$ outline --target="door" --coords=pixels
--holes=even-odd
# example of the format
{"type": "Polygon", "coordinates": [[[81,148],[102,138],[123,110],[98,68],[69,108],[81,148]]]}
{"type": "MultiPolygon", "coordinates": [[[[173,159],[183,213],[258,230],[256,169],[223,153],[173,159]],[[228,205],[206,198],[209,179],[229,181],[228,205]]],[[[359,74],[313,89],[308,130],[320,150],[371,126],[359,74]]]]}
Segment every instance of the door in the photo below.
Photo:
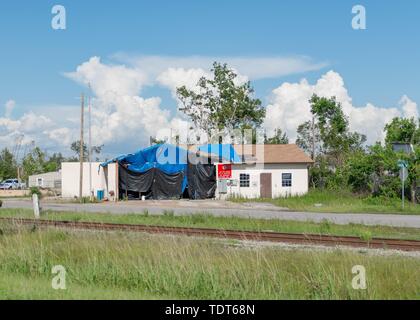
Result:
{"type": "Polygon", "coordinates": [[[272,198],[272,174],[270,173],[261,173],[260,178],[260,197],[263,198],[272,198]]]}

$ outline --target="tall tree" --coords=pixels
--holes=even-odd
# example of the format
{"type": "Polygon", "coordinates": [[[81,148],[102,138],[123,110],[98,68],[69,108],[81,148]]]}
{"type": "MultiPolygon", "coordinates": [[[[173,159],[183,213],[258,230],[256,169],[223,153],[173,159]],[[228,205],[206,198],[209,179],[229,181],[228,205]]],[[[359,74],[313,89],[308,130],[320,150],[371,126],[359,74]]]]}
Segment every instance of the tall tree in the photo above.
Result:
{"type": "Polygon", "coordinates": [[[0,156],[0,179],[6,179],[15,178],[17,173],[17,169],[16,162],[12,153],[6,148],[5,148],[1,151],[0,156]]]}
{"type": "Polygon", "coordinates": [[[61,167],[61,163],[67,160],[66,159],[61,153],[54,153],[53,155],[49,157],[44,166],[45,173],[46,172],[51,172],[58,171],[61,167]]]}
{"type": "Polygon", "coordinates": [[[275,132],[273,136],[269,138],[267,137],[265,137],[265,144],[287,144],[289,143],[289,139],[286,133],[283,133],[281,129],[277,128],[279,129],[275,129],[275,132]]]}
{"type": "Polygon", "coordinates": [[[330,159],[331,165],[336,166],[342,165],[343,162],[347,154],[362,150],[367,137],[356,132],[349,132],[349,126],[348,119],[343,112],[341,104],[337,102],[335,97],[330,98],[320,97],[314,94],[310,100],[311,106],[311,111],[315,119],[316,125],[319,129],[319,134],[322,144],[323,153],[330,159]]]}
{"type": "Polygon", "coordinates": [[[315,160],[316,156],[322,152],[322,146],[321,142],[322,142],[319,130],[319,127],[317,123],[316,124],[314,116],[313,119],[305,122],[298,126],[297,131],[297,135],[296,144],[308,154],[310,154],[311,158],[315,160]]]}
{"type": "Polygon", "coordinates": [[[44,152],[38,147],[34,147],[34,149],[29,153],[25,156],[22,162],[23,170],[23,179],[26,180],[29,176],[46,172],[45,170],[46,160],[46,156],[44,152]]]}
{"type": "Polygon", "coordinates": [[[419,124],[420,120],[415,121],[414,117],[410,119],[395,117],[390,123],[386,124],[385,128],[386,136],[385,141],[387,145],[397,142],[404,143],[410,143],[414,145],[420,144],[420,126],[419,124]]]}
{"type": "Polygon", "coordinates": [[[420,185],[420,161],[420,119],[415,120],[414,118],[409,119],[396,117],[384,127],[386,135],[385,142],[387,147],[390,148],[392,144],[396,142],[403,143],[408,143],[414,146],[414,154],[408,155],[398,154],[399,159],[406,159],[409,163],[409,174],[408,179],[411,189],[411,198],[413,202],[416,202],[417,185],[420,185]]]}
{"type": "Polygon", "coordinates": [[[215,62],[212,69],[213,75],[212,79],[203,77],[198,81],[196,90],[190,90],[184,86],[177,88],[177,95],[183,106],[182,110],[192,121],[196,127],[204,131],[208,137],[218,131],[249,128],[255,128],[261,125],[265,116],[265,110],[262,106],[260,100],[253,98],[254,90],[249,81],[242,84],[240,84],[236,73],[225,64],[215,62]]]}
{"type": "MultiPolygon", "coordinates": [[[[70,158],[69,161],[79,161],[80,153],[80,141],[75,141],[71,144],[70,148],[76,156],[74,158],[70,158]]],[[[92,146],[91,150],[93,155],[91,156],[96,155],[96,161],[99,161],[98,155],[101,154],[104,145],[99,145],[101,146],[92,146]]],[[[88,147],[86,143],[83,143],[83,159],[87,160],[88,158],[88,147]]]]}

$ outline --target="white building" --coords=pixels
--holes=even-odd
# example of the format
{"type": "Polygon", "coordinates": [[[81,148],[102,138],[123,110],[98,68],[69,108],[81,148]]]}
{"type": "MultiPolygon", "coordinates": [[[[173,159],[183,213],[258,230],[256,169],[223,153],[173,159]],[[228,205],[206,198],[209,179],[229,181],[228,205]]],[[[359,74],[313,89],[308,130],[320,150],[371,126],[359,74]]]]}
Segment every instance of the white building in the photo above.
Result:
{"type": "Polygon", "coordinates": [[[286,145],[262,145],[258,146],[252,145],[235,145],[235,150],[243,160],[244,163],[236,164],[218,164],[217,167],[217,193],[219,198],[225,198],[235,196],[247,198],[273,198],[300,195],[302,195],[308,192],[308,172],[309,166],[314,162],[299,148],[293,144],[286,145]]]}
{"type": "MultiPolygon", "coordinates": [[[[82,196],[89,197],[92,191],[95,198],[99,190],[104,191],[104,196],[109,199],[113,198],[112,194],[116,195],[117,189],[117,165],[113,163],[104,168],[100,166],[100,162],[94,162],[90,163],[86,162],[83,165],[83,177],[82,196]]],[[[63,162],[62,165],[61,175],[62,193],[62,197],[67,198],[79,197],[80,175],[80,162],[63,162]]]]}
{"type": "Polygon", "coordinates": [[[29,176],[28,181],[28,186],[31,187],[37,187],[43,189],[48,189],[61,190],[61,172],[50,172],[46,173],[29,176]]]}
{"type": "MultiPolygon", "coordinates": [[[[212,162],[216,167],[216,175],[217,181],[216,198],[223,199],[234,196],[249,198],[271,198],[302,195],[308,192],[308,170],[313,161],[299,148],[293,144],[287,145],[235,145],[234,148],[240,160],[233,163],[217,163],[217,157],[212,156],[212,162]]],[[[99,162],[83,164],[83,196],[87,197],[92,193],[95,197],[100,189],[104,192],[104,197],[112,201],[117,199],[119,183],[118,163],[109,163],[106,167],[101,167],[99,162]]],[[[62,183],[62,196],[66,198],[79,197],[79,185],[80,165],[77,161],[72,163],[62,163],[61,179],[62,183]]],[[[207,159],[205,153],[201,153],[202,158],[207,159]]]]}

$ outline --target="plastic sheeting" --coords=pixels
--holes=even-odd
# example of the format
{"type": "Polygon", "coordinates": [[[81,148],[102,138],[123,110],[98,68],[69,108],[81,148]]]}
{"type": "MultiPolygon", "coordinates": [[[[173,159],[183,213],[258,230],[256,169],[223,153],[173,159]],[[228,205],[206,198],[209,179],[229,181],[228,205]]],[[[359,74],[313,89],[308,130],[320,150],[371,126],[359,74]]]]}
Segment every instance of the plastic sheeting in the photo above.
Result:
{"type": "MultiPolygon", "coordinates": [[[[199,199],[214,198],[216,187],[216,169],[214,165],[210,164],[188,164],[188,151],[180,147],[169,144],[153,145],[136,153],[121,156],[101,164],[104,167],[111,163],[119,162],[119,182],[120,196],[125,197],[139,199],[143,195],[148,198],[159,199],[165,199],[180,198],[188,189],[188,196],[192,199],[199,199]]],[[[198,147],[199,150],[206,153],[215,155],[231,162],[239,162],[240,160],[232,145],[206,145],[198,147]]]]}
{"type": "Polygon", "coordinates": [[[120,198],[128,197],[130,199],[141,199],[142,195],[149,199],[155,199],[159,200],[164,199],[178,199],[182,197],[183,191],[183,187],[184,173],[182,172],[171,174],[167,174],[159,169],[153,168],[143,173],[135,172],[130,171],[122,165],[119,165],[119,182],[120,198]]]}
{"type": "Polygon", "coordinates": [[[206,164],[191,165],[191,163],[188,167],[188,192],[190,199],[209,199],[214,197],[216,189],[216,167],[210,164],[206,164]]]}
{"type": "Polygon", "coordinates": [[[241,159],[231,144],[206,144],[208,145],[203,145],[198,147],[198,151],[199,150],[206,153],[214,155],[220,160],[236,163],[240,163],[241,159]]]}

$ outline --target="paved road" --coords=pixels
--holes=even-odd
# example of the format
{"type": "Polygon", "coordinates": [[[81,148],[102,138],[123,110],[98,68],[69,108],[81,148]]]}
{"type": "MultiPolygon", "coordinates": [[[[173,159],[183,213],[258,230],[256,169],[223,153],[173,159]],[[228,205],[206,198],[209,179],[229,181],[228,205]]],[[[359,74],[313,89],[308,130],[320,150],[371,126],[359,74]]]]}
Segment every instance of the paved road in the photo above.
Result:
{"type": "MultiPolygon", "coordinates": [[[[230,202],[208,201],[149,201],[143,202],[137,201],[135,202],[105,203],[95,204],[60,203],[46,202],[41,204],[43,210],[83,212],[112,213],[114,214],[137,213],[143,213],[145,209],[151,214],[157,215],[169,210],[173,211],[175,215],[184,215],[202,213],[211,214],[215,216],[232,216],[268,219],[273,219],[320,222],[326,220],[336,224],[348,224],[353,223],[357,224],[390,226],[401,227],[420,228],[420,215],[366,214],[342,213],[338,214],[328,213],[296,212],[286,211],[271,205],[258,203],[252,204],[234,204],[230,202]]],[[[3,200],[3,208],[31,208],[31,201],[23,199],[3,200]]]]}

